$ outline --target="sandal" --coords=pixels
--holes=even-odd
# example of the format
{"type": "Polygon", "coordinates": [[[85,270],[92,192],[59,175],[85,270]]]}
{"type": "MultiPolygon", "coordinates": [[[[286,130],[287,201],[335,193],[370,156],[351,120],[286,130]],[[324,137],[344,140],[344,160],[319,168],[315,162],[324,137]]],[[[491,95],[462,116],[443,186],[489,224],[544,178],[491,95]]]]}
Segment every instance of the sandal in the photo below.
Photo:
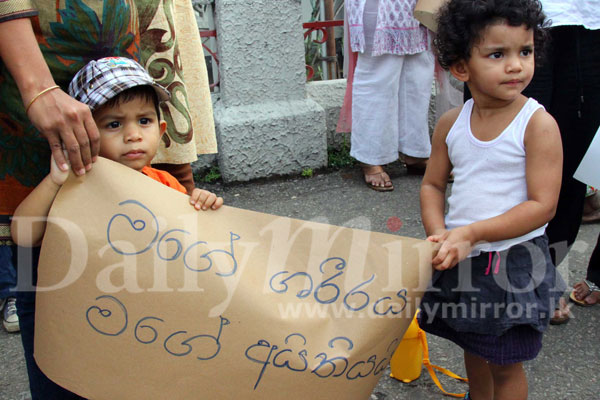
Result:
{"type": "Polygon", "coordinates": [[[588,291],[586,295],[581,300],[577,298],[575,294],[575,290],[572,291],[569,296],[570,300],[579,306],[588,307],[596,305],[600,300],[597,296],[594,303],[589,303],[585,301],[586,298],[592,296],[594,292],[600,292],[600,288],[592,282],[586,279],[585,279],[579,283],[586,285],[588,287],[588,291]]]}
{"type": "Polygon", "coordinates": [[[376,191],[382,192],[393,191],[394,187],[389,177],[382,167],[373,165],[363,164],[362,169],[364,177],[365,182],[368,187],[376,191]],[[379,185],[379,181],[383,183],[383,186],[379,185]]]}

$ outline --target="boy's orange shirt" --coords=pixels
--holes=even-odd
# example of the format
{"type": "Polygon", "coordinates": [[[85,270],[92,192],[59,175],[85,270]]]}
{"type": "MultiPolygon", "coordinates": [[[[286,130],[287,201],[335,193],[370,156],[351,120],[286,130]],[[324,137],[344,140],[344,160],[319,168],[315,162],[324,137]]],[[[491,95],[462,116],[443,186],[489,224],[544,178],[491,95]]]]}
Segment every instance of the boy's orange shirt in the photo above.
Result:
{"type": "Polygon", "coordinates": [[[187,194],[187,191],[184,186],[179,183],[176,178],[167,172],[161,170],[155,169],[149,166],[145,166],[141,171],[145,175],[161,183],[182,193],[187,194]]]}
{"type": "MultiPolygon", "coordinates": [[[[34,188],[18,185],[18,183],[13,177],[8,177],[5,179],[0,181],[0,192],[7,195],[2,198],[3,201],[0,201],[0,215],[9,215],[13,214],[16,208],[24,198],[28,196],[34,188]]],[[[187,192],[183,186],[169,173],[146,166],[140,171],[149,177],[181,192],[187,194],[187,192]]]]}

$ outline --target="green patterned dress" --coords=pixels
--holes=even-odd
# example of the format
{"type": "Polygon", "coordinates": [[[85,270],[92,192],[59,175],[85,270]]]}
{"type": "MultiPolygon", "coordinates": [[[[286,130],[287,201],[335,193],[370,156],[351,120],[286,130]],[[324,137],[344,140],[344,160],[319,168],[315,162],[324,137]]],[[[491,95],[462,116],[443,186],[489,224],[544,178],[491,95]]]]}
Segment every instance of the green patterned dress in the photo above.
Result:
{"type": "MultiPolygon", "coordinates": [[[[173,99],[162,107],[162,116],[168,125],[168,131],[156,162],[188,163],[196,160],[196,154],[215,152],[214,125],[205,126],[208,118],[212,124],[212,108],[203,117],[205,142],[202,150],[194,140],[196,124],[192,122],[192,115],[197,107],[189,103],[188,92],[200,97],[209,97],[207,85],[205,93],[197,94],[195,85],[187,89],[183,74],[183,62],[190,60],[182,56],[184,44],[193,40],[180,40],[178,25],[197,37],[197,48],[187,54],[202,53],[197,28],[191,28],[190,19],[182,19],[181,12],[191,12],[191,0],[1,0],[0,5],[0,22],[16,18],[30,17],[40,47],[55,80],[65,91],[73,75],[90,60],[111,56],[122,56],[132,58],[144,65],[152,77],[171,92],[173,99]],[[172,150],[176,153],[175,160],[169,158],[168,153],[172,150]],[[185,147],[192,144],[192,151],[185,147]]],[[[16,84],[0,59],[0,216],[12,215],[16,205],[48,172],[50,151],[47,142],[28,120],[16,84]]],[[[188,76],[199,77],[193,69],[198,67],[195,62],[186,64],[194,67],[188,76]]]]}

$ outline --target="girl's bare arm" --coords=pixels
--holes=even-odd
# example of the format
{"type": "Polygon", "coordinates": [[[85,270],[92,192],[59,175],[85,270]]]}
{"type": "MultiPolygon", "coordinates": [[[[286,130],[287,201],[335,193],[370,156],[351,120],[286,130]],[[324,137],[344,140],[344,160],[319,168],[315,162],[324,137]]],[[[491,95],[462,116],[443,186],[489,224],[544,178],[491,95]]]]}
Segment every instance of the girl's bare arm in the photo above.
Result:
{"type": "Polygon", "coordinates": [[[448,149],[445,141],[448,133],[458,116],[461,108],[457,108],[449,111],[442,116],[435,128],[432,143],[432,151],[422,183],[420,194],[421,214],[426,234],[430,237],[433,235],[439,235],[445,232],[444,212],[445,208],[445,193],[448,180],[452,167],[448,154],[448,149]]]}

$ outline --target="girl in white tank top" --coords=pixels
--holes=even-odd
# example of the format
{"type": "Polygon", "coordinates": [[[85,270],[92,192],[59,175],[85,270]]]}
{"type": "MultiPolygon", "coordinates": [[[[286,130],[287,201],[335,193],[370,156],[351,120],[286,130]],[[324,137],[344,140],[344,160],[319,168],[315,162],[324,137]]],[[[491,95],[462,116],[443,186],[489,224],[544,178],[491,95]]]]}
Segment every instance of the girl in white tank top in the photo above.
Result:
{"type": "Polygon", "coordinates": [[[440,119],[434,133],[431,157],[421,186],[421,213],[428,240],[438,244],[439,248],[432,261],[435,272],[431,285],[421,304],[420,322],[423,329],[453,341],[464,349],[470,392],[467,396],[476,400],[489,398],[518,400],[527,398],[527,382],[522,362],[536,357],[541,348],[542,336],[564,287],[551,262],[544,230],[555,211],[561,180],[562,150],[557,122],[535,101],[520,94],[533,77],[536,55],[544,38],[544,17],[538,0],[506,0],[501,2],[490,0],[451,0],[440,10],[436,40],[439,64],[468,85],[473,97],[462,108],[449,111],[440,119]],[[447,183],[452,171],[454,178],[445,215],[447,183]]]}

